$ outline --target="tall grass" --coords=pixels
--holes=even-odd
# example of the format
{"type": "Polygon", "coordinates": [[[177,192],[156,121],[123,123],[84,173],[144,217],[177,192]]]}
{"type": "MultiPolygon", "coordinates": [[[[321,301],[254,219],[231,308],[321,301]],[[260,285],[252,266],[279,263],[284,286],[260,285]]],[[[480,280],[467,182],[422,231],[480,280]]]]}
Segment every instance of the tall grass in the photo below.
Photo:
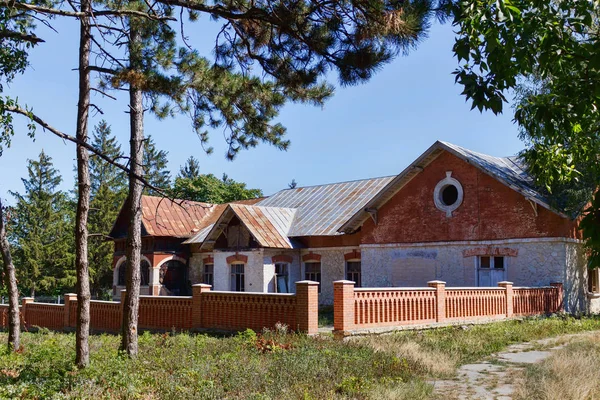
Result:
{"type": "Polygon", "coordinates": [[[568,345],[564,348],[555,352],[547,359],[540,364],[529,366],[525,378],[518,383],[514,396],[519,399],[546,400],[569,400],[592,399],[600,398],[600,337],[593,337],[584,339],[568,345]]]}
{"type": "MultiPolygon", "coordinates": [[[[19,353],[0,353],[0,398],[47,399],[81,398],[96,399],[426,399],[432,396],[432,387],[424,382],[431,377],[452,375],[457,365],[484,357],[512,343],[560,334],[600,328],[600,319],[549,318],[518,322],[510,321],[467,328],[448,328],[417,332],[403,332],[391,335],[365,337],[344,342],[335,340],[330,336],[308,337],[304,335],[269,332],[258,335],[250,331],[227,337],[185,334],[144,334],[140,336],[140,351],[137,359],[131,360],[118,352],[119,337],[106,335],[91,337],[91,363],[89,368],[80,371],[73,368],[74,350],[74,335],[45,331],[23,334],[24,350],[19,353]]],[[[0,343],[7,340],[5,333],[0,333],[0,343]]]]}

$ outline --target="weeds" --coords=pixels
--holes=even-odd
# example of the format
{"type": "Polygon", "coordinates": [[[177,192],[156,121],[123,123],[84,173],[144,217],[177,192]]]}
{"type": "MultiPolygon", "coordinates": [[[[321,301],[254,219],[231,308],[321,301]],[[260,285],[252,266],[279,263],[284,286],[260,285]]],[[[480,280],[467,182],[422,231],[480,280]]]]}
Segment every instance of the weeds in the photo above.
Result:
{"type": "MultiPolygon", "coordinates": [[[[424,399],[431,397],[432,389],[425,381],[431,377],[452,375],[455,368],[460,364],[484,357],[510,344],[550,336],[600,328],[600,319],[548,318],[519,322],[511,321],[472,327],[468,329],[449,328],[371,337],[345,342],[335,340],[329,336],[311,337],[287,332],[284,326],[257,334],[250,330],[228,337],[183,334],[142,334],[139,339],[139,357],[132,361],[118,352],[118,336],[101,335],[90,337],[91,362],[89,367],[81,371],[73,368],[75,335],[49,332],[23,334],[22,341],[24,347],[21,353],[0,352],[0,398],[49,399],[77,398],[112,399],[424,399]]],[[[0,341],[7,341],[7,335],[0,332],[0,341]]]]}

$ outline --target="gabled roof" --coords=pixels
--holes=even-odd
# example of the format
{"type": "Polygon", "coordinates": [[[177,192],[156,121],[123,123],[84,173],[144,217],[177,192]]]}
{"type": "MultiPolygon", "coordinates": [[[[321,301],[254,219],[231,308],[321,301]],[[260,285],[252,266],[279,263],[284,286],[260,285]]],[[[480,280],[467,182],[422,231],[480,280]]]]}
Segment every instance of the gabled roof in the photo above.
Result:
{"type": "Polygon", "coordinates": [[[340,229],[340,232],[350,233],[356,231],[369,216],[365,210],[369,208],[377,209],[383,205],[444,151],[448,152],[486,173],[521,194],[529,200],[564,217],[568,217],[564,213],[551,207],[547,198],[535,187],[532,177],[528,174],[524,165],[518,157],[495,157],[472,151],[447,142],[437,141],[403,171],[395,177],[375,196],[360,210],[347,220],[340,229]]]}
{"type": "MultiPolygon", "coordinates": [[[[144,195],[141,200],[142,212],[142,236],[161,236],[185,238],[196,234],[200,228],[204,226],[204,221],[208,219],[215,210],[216,206],[212,204],[182,200],[170,200],[162,197],[148,196],[144,195]]],[[[125,231],[128,224],[127,217],[127,202],[125,202],[109,235],[111,238],[118,238],[126,235],[125,231]]]]}
{"type": "Polygon", "coordinates": [[[216,240],[220,235],[223,229],[235,215],[248,230],[254,239],[261,247],[270,248],[282,248],[291,249],[293,246],[289,238],[289,230],[296,214],[296,209],[272,207],[264,207],[233,203],[228,205],[215,223],[201,231],[195,236],[185,242],[186,244],[207,242],[216,240]]]}
{"type": "Polygon", "coordinates": [[[305,187],[283,190],[255,204],[261,207],[280,207],[297,209],[296,217],[288,235],[290,237],[332,235],[337,235],[340,228],[351,216],[363,209],[368,202],[395,177],[384,177],[315,186],[305,187]]]}
{"type": "Polygon", "coordinates": [[[178,200],[172,201],[165,198],[150,196],[142,196],[142,222],[146,231],[149,236],[156,236],[189,237],[197,232],[203,225],[203,221],[209,217],[215,211],[216,206],[212,204],[182,200],[178,200]]]}

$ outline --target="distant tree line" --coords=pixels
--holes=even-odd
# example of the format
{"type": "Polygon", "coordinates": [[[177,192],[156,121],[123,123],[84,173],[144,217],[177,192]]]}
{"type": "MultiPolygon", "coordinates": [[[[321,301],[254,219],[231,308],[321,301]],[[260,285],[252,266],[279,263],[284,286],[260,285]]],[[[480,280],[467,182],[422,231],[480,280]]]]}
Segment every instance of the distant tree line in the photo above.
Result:
{"type": "MultiPolygon", "coordinates": [[[[74,228],[77,192],[76,188],[68,192],[58,190],[63,178],[53,164],[51,157],[42,150],[37,159],[28,161],[26,178],[22,178],[24,190],[10,193],[15,198],[15,204],[7,209],[7,234],[11,247],[21,294],[29,296],[57,296],[74,290],[76,282],[74,239],[72,233],[74,228]]],[[[108,235],[127,196],[128,178],[123,171],[92,154],[90,163],[91,202],[88,222],[90,281],[92,295],[98,298],[109,298],[112,286],[113,243],[109,240],[108,235]]],[[[238,182],[225,175],[220,179],[211,174],[202,174],[198,160],[192,156],[186,161],[173,181],[167,166],[167,151],[157,149],[152,137],[148,136],[144,143],[144,178],[155,188],[162,189],[169,197],[212,203],[220,203],[262,197],[261,189],[248,189],[245,183],[238,182]]],[[[112,159],[123,158],[121,147],[106,121],[102,121],[95,128],[92,140],[93,146],[112,159]]],[[[156,195],[152,189],[146,188],[145,194],[156,195]]],[[[2,288],[0,294],[5,295],[6,289],[2,288]]]]}

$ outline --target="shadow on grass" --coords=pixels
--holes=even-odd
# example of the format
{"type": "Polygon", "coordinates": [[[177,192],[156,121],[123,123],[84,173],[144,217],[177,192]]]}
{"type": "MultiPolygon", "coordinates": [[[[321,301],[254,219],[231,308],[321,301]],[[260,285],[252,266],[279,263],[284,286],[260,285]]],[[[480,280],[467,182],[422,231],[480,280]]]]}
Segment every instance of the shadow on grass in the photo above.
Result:
{"type": "Polygon", "coordinates": [[[333,327],[334,323],[334,317],[333,306],[323,306],[319,308],[319,311],[318,324],[320,328],[327,327],[333,327]]]}

